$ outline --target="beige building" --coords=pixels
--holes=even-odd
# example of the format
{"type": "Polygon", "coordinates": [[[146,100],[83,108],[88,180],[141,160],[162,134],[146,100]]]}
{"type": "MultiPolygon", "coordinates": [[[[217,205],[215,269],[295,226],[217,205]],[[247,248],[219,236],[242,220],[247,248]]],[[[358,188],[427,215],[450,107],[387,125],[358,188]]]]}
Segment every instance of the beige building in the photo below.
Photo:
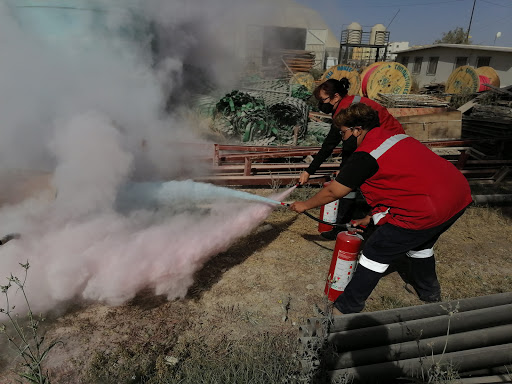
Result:
{"type": "Polygon", "coordinates": [[[483,66],[489,66],[495,69],[500,78],[501,86],[505,86],[512,85],[512,48],[508,47],[502,47],[458,44],[438,44],[415,47],[397,52],[397,56],[395,61],[399,62],[408,67],[411,74],[418,82],[420,87],[430,83],[437,83],[446,82],[448,78],[455,68],[465,65],[469,65],[477,68],[483,66]]]}
{"type": "Polygon", "coordinates": [[[409,49],[409,42],[392,42],[388,43],[388,49],[386,59],[386,61],[394,61],[396,60],[397,52],[409,49]]]}

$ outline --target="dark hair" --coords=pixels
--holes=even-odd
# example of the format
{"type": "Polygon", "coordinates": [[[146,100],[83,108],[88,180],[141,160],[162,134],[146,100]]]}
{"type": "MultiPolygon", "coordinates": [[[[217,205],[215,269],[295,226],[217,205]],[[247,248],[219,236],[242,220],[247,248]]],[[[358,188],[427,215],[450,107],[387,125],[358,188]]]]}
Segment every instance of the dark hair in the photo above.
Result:
{"type": "Polygon", "coordinates": [[[315,88],[313,93],[316,99],[320,101],[320,94],[319,96],[320,91],[324,91],[330,98],[334,97],[336,93],[343,97],[347,95],[350,87],[350,81],[345,77],[340,80],[333,79],[329,79],[324,82],[315,88]]]}
{"type": "Polygon", "coordinates": [[[343,126],[350,127],[361,126],[363,129],[368,131],[380,125],[379,117],[378,112],[373,109],[369,106],[363,103],[357,103],[352,105],[346,109],[339,112],[335,117],[333,122],[336,127],[340,128],[343,126]]]}

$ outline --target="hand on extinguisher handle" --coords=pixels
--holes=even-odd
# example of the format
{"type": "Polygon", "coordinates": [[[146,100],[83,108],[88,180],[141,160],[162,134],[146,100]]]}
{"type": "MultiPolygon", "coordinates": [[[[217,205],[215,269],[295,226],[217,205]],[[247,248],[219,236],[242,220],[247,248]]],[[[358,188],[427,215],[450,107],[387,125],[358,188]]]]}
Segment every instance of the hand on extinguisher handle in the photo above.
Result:
{"type": "Polygon", "coordinates": [[[349,223],[349,224],[353,229],[356,232],[364,232],[364,231],[367,227],[367,225],[359,224],[358,221],[354,220],[351,220],[349,223]]]}

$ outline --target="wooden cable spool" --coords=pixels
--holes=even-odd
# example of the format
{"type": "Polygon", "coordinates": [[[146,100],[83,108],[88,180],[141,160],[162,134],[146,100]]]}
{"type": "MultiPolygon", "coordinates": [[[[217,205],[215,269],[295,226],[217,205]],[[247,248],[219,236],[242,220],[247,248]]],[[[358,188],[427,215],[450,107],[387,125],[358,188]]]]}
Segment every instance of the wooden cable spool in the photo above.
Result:
{"type": "Polygon", "coordinates": [[[363,72],[362,77],[361,89],[363,96],[367,97],[371,99],[377,99],[378,93],[389,94],[409,94],[412,82],[410,74],[406,67],[399,63],[393,62],[386,62],[382,63],[375,63],[369,67],[363,72]]]}
{"type": "MultiPolygon", "coordinates": [[[[499,76],[495,70],[491,67],[487,66],[483,66],[476,69],[478,75],[479,75],[481,82],[481,87],[483,83],[484,84],[490,84],[496,87],[500,87],[500,80],[499,76]],[[490,81],[484,81],[488,79],[490,81]]],[[[483,88],[488,89],[488,86],[483,88]]]]}
{"type": "Polygon", "coordinates": [[[296,84],[303,85],[306,89],[307,87],[308,91],[312,93],[314,91],[316,84],[314,78],[310,73],[306,72],[296,72],[290,79],[290,84],[292,85],[296,84]]]}
{"type": "MultiPolygon", "coordinates": [[[[368,72],[370,71],[377,66],[378,66],[384,63],[385,62],[377,62],[373,63],[363,69],[360,75],[361,80],[363,80],[368,72]]],[[[361,90],[360,88],[359,93],[360,96],[364,96],[362,89],[361,90]]]]}
{"type": "Polygon", "coordinates": [[[489,88],[483,85],[486,84],[490,84],[495,86],[499,86],[500,82],[499,78],[495,70],[490,67],[481,67],[476,69],[470,66],[462,66],[455,69],[450,75],[446,83],[446,93],[456,94],[475,93],[487,90],[489,88]]]}
{"type": "Polygon", "coordinates": [[[333,79],[340,80],[345,77],[350,81],[350,87],[348,91],[348,95],[358,95],[361,84],[361,78],[359,74],[356,69],[348,65],[344,65],[339,65],[333,66],[326,70],[322,76],[321,81],[323,82],[329,79],[333,79]]]}

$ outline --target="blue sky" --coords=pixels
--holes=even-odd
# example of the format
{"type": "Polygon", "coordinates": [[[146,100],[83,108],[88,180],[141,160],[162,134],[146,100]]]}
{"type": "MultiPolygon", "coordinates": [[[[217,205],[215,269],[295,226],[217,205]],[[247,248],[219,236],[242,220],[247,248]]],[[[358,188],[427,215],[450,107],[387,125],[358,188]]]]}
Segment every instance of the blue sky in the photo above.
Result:
{"type": "MultiPolygon", "coordinates": [[[[295,0],[298,2],[318,11],[332,30],[339,38],[341,30],[354,21],[360,23],[365,31],[370,30],[371,26],[380,23],[386,26],[392,21],[389,28],[390,34],[390,41],[409,41],[410,45],[429,44],[442,36],[442,32],[446,32],[459,26],[467,29],[470,19],[473,0],[351,0],[295,0]]],[[[501,32],[501,37],[496,40],[496,46],[505,46],[512,47],[512,0],[476,0],[476,4],[470,33],[473,43],[484,45],[493,45],[496,33],[501,32]]]]}

